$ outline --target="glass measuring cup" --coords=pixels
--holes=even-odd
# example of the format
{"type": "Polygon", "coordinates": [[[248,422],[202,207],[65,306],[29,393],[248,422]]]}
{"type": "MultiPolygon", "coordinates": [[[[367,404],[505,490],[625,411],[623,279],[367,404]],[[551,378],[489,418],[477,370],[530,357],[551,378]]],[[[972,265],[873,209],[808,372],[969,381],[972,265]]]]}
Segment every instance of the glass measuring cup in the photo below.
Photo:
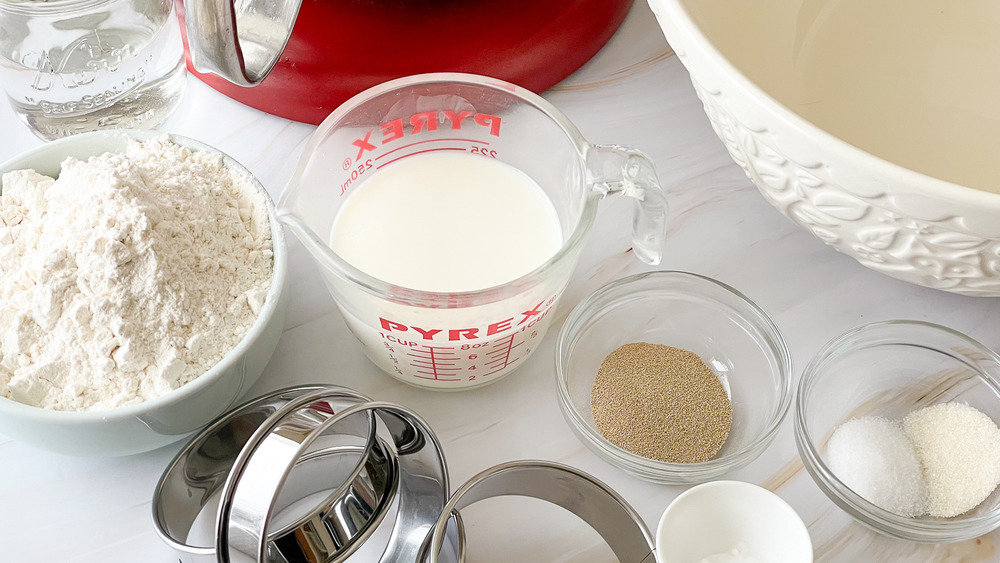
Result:
{"type": "MultiPolygon", "coordinates": [[[[588,144],[573,124],[552,105],[529,91],[503,81],[469,74],[437,73],[402,78],[368,89],[341,105],[314,131],[297,169],[280,197],[278,216],[302,242],[318,262],[325,282],[350,329],[362,344],[365,353],[380,369],[412,385],[437,389],[462,389],[491,383],[521,365],[541,341],[552,319],[552,309],[568,282],[597,211],[598,201],[608,195],[624,195],[636,200],[633,221],[633,252],[646,263],[659,263],[666,227],[666,201],[650,159],[640,152],[627,147],[588,144]],[[355,268],[332,251],[328,243],[334,220],[346,199],[383,165],[430,150],[458,150],[507,163],[530,176],[547,194],[559,218],[563,242],[557,253],[536,270],[502,285],[475,291],[438,293],[402,287],[375,278],[355,268]]],[[[477,233],[454,233],[466,237],[477,233]]]]}

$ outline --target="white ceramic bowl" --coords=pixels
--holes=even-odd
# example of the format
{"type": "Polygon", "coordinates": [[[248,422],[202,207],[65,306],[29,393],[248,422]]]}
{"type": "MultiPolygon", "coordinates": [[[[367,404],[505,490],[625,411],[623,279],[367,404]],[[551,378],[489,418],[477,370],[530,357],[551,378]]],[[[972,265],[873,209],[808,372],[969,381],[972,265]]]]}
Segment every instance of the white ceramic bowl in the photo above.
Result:
{"type": "MultiPolygon", "coordinates": [[[[162,396],[143,403],[104,411],[82,412],[54,411],[30,406],[0,397],[0,433],[37,447],[71,455],[96,456],[117,456],[152,450],[183,438],[233,406],[258,378],[272,355],[282,331],[285,307],[282,291],[286,274],[286,250],[283,232],[276,220],[274,206],[262,185],[254,179],[254,185],[266,201],[273,245],[273,278],[260,315],[237,346],[226,354],[219,363],[191,382],[162,396]]],[[[70,156],[82,159],[107,152],[123,152],[129,138],[147,139],[163,134],[149,131],[111,131],[82,134],[50,142],[0,165],[0,173],[28,167],[47,175],[56,176],[64,159],[70,156]]],[[[172,142],[196,151],[220,152],[205,144],[180,136],[170,135],[172,142]]],[[[249,171],[230,157],[223,155],[226,166],[248,178],[253,178],[249,171]]]]}
{"type": "MultiPolygon", "coordinates": [[[[813,559],[812,545],[807,528],[794,510],[779,496],[759,486],[739,481],[715,481],[696,486],[678,496],[663,513],[656,531],[657,563],[698,563],[712,556],[720,556],[735,549],[740,555],[754,557],[748,560],[772,563],[811,563],[813,559]]],[[[741,561],[745,559],[709,559],[713,561],[741,561]]]]}
{"type": "MultiPolygon", "coordinates": [[[[817,127],[776,100],[722,53],[716,40],[693,18],[692,0],[648,0],[668,41],[689,72],[691,79],[714,128],[732,156],[768,200],[785,215],[829,245],[877,271],[908,282],[967,295],[1000,296],[1000,194],[973,189],[910,170],[866,152],[817,127]]],[[[723,18],[731,5],[724,2],[699,3],[699,18],[723,18]]],[[[748,21],[728,29],[760,39],[769,32],[748,21]]],[[[792,17],[786,18],[790,27],[796,23],[792,4],[792,17]]],[[[801,4],[815,8],[821,4],[805,0],[801,4]]]]}

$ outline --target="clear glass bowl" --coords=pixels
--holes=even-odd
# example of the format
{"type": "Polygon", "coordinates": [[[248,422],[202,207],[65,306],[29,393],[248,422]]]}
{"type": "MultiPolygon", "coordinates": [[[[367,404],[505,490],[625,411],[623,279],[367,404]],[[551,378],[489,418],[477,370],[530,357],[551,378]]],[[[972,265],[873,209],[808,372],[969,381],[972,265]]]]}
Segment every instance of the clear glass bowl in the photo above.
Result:
{"type": "Polygon", "coordinates": [[[711,480],[753,461],[769,446],[791,403],[790,356],[777,327],[759,307],[729,286],[699,275],[674,270],[634,275],[605,285],[573,310],[560,331],[557,342],[556,373],[559,402],[566,420],[582,442],[606,461],[640,478],[664,484],[692,484],[711,480]],[[625,343],[646,342],[686,349],[696,353],[720,377],[733,405],[733,425],[727,440],[715,458],[701,463],[670,463],[649,459],[619,448],[603,437],[595,427],[591,406],[591,388],[604,357],[625,343]]]}
{"type": "Polygon", "coordinates": [[[826,445],[835,428],[852,418],[871,415],[899,420],[913,410],[939,403],[963,401],[996,420],[1000,419],[1000,356],[965,335],[941,326],[917,321],[886,321],[868,324],[845,333],[824,346],[805,369],[800,380],[794,415],[795,439],[804,465],[819,487],[833,502],[859,522],[883,534],[907,540],[925,542],[951,542],[971,539],[990,532],[1000,525],[1000,490],[996,490],[975,509],[954,518],[903,517],[882,509],[861,497],[840,481],[826,464],[826,445]]]}

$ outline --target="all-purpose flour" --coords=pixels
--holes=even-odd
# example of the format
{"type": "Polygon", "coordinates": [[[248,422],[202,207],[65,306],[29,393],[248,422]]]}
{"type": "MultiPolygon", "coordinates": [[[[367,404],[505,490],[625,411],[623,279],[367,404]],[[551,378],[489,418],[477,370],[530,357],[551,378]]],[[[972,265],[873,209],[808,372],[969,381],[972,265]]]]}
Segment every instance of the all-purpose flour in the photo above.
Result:
{"type": "Polygon", "coordinates": [[[272,276],[271,238],[264,200],[248,180],[227,171],[218,155],[184,149],[164,138],[130,143],[124,154],[105,154],[85,162],[67,158],[57,181],[28,170],[5,173],[0,198],[0,395],[28,404],[58,410],[99,410],[141,402],[161,395],[188,382],[215,364],[242,339],[262,307],[272,276]]]}

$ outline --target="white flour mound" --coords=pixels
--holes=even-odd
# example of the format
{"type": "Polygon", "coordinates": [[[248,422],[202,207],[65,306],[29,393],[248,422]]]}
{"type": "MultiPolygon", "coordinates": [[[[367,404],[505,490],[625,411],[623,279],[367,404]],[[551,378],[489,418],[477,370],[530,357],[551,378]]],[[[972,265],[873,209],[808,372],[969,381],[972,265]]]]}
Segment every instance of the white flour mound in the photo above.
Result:
{"type": "Polygon", "coordinates": [[[104,154],[84,162],[71,158],[64,161],[57,181],[27,169],[3,174],[0,201],[0,394],[26,404],[57,410],[101,410],[147,401],[185,384],[213,366],[242,339],[262,308],[272,275],[272,246],[265,202],[249,180],[227,170],[220,155],[187,150],[163,138],[130,143],[124,154],[104,154]]]}

